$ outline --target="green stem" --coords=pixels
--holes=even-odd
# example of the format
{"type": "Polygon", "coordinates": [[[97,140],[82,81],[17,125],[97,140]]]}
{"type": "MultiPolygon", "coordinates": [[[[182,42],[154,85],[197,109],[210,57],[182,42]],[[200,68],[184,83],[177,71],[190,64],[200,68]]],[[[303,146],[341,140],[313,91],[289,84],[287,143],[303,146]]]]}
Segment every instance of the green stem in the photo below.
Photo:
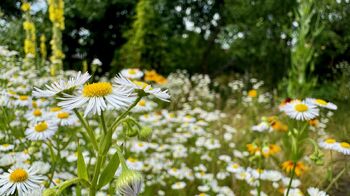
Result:
{"type": "Polygon", "coordinates": [[[53,178],[54,174],[57,164],[56,161],[57,163],[56,157],[54,153],[52,142],[49,140],[48,139],[48,143],[46,143],[49,148],[50,152],[50,156],[52,164],[52,168],[51,166],[50,170],[48,178],[49,176],[49,182],[48,186],[49,188],[52,182],[53,182],[53,178]]]}
{"type": "Polygon", "coordinates": [[[130,105],[128,109],[116,119],[111,126],[112,131],[115,130],[120,120],[121,120],[129,113],[132,108],[136,106],[139,101],[140,101],[143,96],[139,96],[134,102],[132,105],[130,105]]]}
{"type": "Polygon", "coordinates": [[[333,161],[332,150],[330,150],[330,153],[331,165],[330,179],[332,182],[333,178],[333,170],[334,172],[333,161]]]}
{"type": "Polygon", "coordinates": [[[116,147],[116,148],[119,159],[123,170],[125,169],[125,170],[129,168],[127,167],[125,159],[123,154],[122,153],[122,152],[119,146],[116,147]]]}
{"type": "Polygon", "coordinates": [[[289,194],[289,193],[292,183],[295,173],[295,169],[297,164],[296,162],[293,162],[294,166],[293,164],[293,168],[291,172],[292,172],[291,177],[289,182],[287,191],[286,196],[290,195],[289,194]]]}
{"type": "Polygon", "coordinates": [[[98,151],[99,147],[98,149],[98,144],[95,136],[91,128],[88,124],[86,120],[82,116],[76,109],[73,109],[75,113],[86,130],[89,136],[93,146],[94,146],[95,151],[98,151]]]}
{"type": "Polygon", "coordinates": [[[339,171],[339,173],[331,182],[327,187],[325,190],[325,192],[328,192],[330,189],[337,181],[345,172],[346,171],[346,167],[344,167],[341,171],[340,173],[339,171]]]}
{"type": "Polygon", "coordinates": [[[92,181],[90,188],[90,192],[89,195],[91,196],[95,196],[96,194],[96,187],[100,172],[101,168],[101,164],[103,157],[100,155],[98,155],[97,162],[95,166],[95,168],[92,181]]]}
{"type": "Polygon", "coordinates": [[[258,196],[262,195],[261,194],[261,173],[260,169],[261,171],[262,161],[262,151],[259,157],[258,164],[259,180],[258,178],[259,183],[258,190],[258,196]]]}
{"type": "Polygon", "coordinates": [[[108,134],[107,133],[107,129],[106,125],[103,111],[101,111],[101,115],[100,116],[99,115],[100,119],[103,129],[104,135],[108,134]]]}

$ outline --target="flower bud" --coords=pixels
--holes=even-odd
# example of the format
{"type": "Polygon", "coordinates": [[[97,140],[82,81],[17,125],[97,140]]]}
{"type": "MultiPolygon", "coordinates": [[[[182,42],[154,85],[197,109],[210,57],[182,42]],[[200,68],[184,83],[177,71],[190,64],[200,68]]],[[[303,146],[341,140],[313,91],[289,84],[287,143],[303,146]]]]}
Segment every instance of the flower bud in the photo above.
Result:
{"type": "Polygon", "coordinates": [[[141,191],[142,181],[142,176],[139,172],[132,170],[124,168],[122,171],[121,175],[119,177],[116,182],[116,188],[118,192],[122,195],[130,196],[139,195],[137,194],[141,191]]]}
{"type": "Polygon", "coordinates": [[[144,126],[146,127],[142,127],[141,131],[139,133],[139,138],[142,139],[147,139],[151,136],[152,132],[152,129],[150,127],[144,126]]]}

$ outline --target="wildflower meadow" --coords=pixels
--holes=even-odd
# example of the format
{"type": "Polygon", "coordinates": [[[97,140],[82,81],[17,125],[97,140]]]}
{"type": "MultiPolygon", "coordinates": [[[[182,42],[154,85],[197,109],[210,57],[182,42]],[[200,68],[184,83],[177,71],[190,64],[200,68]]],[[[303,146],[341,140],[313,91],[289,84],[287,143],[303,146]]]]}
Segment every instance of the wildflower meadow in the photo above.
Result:
{"type": "Polygon", "coordinates": [[[349,41],[350,3],[346,0],[327,0],[267,1],[243,0],[234,1],[218,0],[46,0],[0,0],[0,196],[49,196],[70,195],[109,196],[113,195],[134,196],[140,195],[149,196],[249,196],[350,196],[349,179],[350,134],[349,107],[350,90],[349,41]]]}

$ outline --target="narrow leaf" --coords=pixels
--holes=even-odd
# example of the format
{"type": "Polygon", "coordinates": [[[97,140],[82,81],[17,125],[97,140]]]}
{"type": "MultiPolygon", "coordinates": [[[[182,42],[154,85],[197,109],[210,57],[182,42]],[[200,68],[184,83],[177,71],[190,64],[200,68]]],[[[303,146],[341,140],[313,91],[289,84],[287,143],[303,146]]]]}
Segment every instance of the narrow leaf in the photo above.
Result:
{"type": "Polygon", "coordinates": [[[87,181],[89,181],[88,176],[88,174],[85,162],[80,148],[80,146],[78,143],[78,156],[77,163],[78,177],[87,181]]]}
{"type": "Polygon", "coordinates": [[[101,175],[100,180],[99,178],[98,189],[100,189],[101,188],[110,182],[113,178],[115,174],[115,173],[119,166],[119,162],[118,153],[116,152],[112,157],[108,164],[102,172],[101,175]]]}

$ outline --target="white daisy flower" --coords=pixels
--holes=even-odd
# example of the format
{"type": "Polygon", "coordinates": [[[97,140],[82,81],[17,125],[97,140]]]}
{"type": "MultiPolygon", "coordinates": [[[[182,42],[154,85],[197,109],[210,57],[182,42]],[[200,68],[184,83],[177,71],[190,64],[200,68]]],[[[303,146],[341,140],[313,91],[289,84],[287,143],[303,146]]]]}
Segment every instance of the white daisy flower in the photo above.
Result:
{"type": "Polygon", "coordinates": [[[43,178],[35,174],[38,172],[31,168],[27,168],[15,167],[4,173],[0,176],[0,195],[6,195],[6,196],[15,194],[17,192],[19,196],[29,195],[26,193],[28,193],[33,190],[36,189],[40,188],[40,184],[42,183],[43,178]]]}
{"type": "Polygon", "coordinates": [[[80,89],[78,93],[72,95],[64,94],[64,97],[58,99],[62,100],[57,105],[67,110],[71,110],[85,106],[84,118],[90,113],[100,115],[102,111],[106,111],[108,107],[118,109],[126,108],[134,102],[135,98],[134,96],[131,96],[120,90],[118,86],[108,82],[96,82],[98,83],[87,84],[81,89],[80,89]]]}
{"type": "Polygon", "coordinates": [[[339,152],[345,155],[350,155],[350,144],[346,142],[341,142],[337,144],[334,148],[335,148],[334,150],[339,152]]]}
{"type": "Polygon", "coordinates": [[[25,115],[26,119],[29,121],[37,122],[40,121],[44,120],[45,115],[46,116],[44,112],[40,109],[35,109],[31,111],[30,111],[26,114],[25,115]]]}
{"type": "Polygon", "coordinates": [[[126,161],[126,163],[128,167],[128,168],[138,171],[142,170],[143,166],[144,166],[143,162],[138,160],[138,159],[131,157],[129,157],[126,161]]]}
{"type": "Polygon", "coordinates": [[[19,106],[31,106],[32,100],[33,99],[29,96],[25,95],[19,95],[21,96],[16,96],[17,99],[14,101],[14,105],[19,106]]]}
{"type": "Polygon", "coordinates": [[[91,64],[94,65],[96,65],[101,66],[102,64],[102,63],[98,58],[94,58],[91,64]]]}
{"type": "Polygon", "coordinates": [[[127,78],[132,79],[139,79],[144,75],[142,71],[137,68],[132,68],[128,69],[124,69],[121,71],[121,75],[127,78]]]}
{"type": "Polygon", "coordinates": [[[168,168],[167,173],[168,175],[176,177],[180,179],[184,178],[183,177],[183,171],[180,169],[173,167],[169,169],[168,168]]]}
{"type": "Polygon", "coordinates": [[[59,112],[53,113],[53,115],[55,119],[56,120],[57,120],[59,125],[63,126],[72,125],[78,122],[78,118],[75,115],[70,112],[65,111],[61,111],[59,112]]]}
{"type": "Polygon", "coordinates": [[[0,166],[3,167],[7,167],[13,164],[17,161],[14,156],[14,155],[9,153],[9,154],[2,155],[0,159],[0,166]]]}
{"type": "Polygon", "coordinates": [[[325,108],[333,110],[337,110],[337,106],[334,104],[330,102],[328,102],[322,99],[308,98],[307,97],[306,102],[309,103],[325,108]]]}
{"type": "Polygon", "coordinates": [[[318,188],[311,187],[307,189],[308,194],[311,196],[327,196],[329,195],[325,192],[318,189],[318,188]]]}
{"type": "Polygon", "coordinates": [[[169,102],[170,96],[167,91],[168,90],[163,90],[159,88],[154,88],[150,85],[144,82],[138,81],[131,81],[121,75],[114,77],[114,79],[115,83],[121,86],[122,90],[128,93],[132,93],[136,90],[141,90],[148,94],[154,95],[156,97],[161,100],[169,102]]]}
{"type": "Polygon", "coordinates": [[[242,169],[243,170],[237,171],[239,172],[235,174],[235,176],[238,180],[242,180],[249,179],[251,178],[251,174],[246,171],[242,169]]]}
{"type": "Polygon", "coordinates": [[[35,141],[38,140],[45,140],[52,137],[54,135],[58,128],[55,122],[49,121],[42,121],[27,129],[26,130],[25,132],[26,136],[27,139],[35,141]]]}
{"type": "Polygon", "coordinates": [[[140,116],[139,119],[140,120],[144,122],[155,122],[160,120],[161,118],[161,116],[153,113],[150,114],[148,113],[145,114],[140,116]]]}
{"type": "Polygon", "coordinates": [[[236,173],[242,171],[242,169],[240,165],[236,163],[233,163],[229,164],[226,168],[227,171],[232,173],[236,173]]]}
{"type": "Polygon", "coordinates": [[[176,190],[185,188],[186,184],[185,182],[179,181],[181,182],[177,182],[171,186],[171,188],[176,190]]]}
{"type": "Polygon", "coordinates": [[[13,149],[14,147],[14,145],[10,144],[1,144],[0,147],[0,151],[8,151],[13,149]]]}
{"type": "Polygon", "coordinates": [[[139,141],[140,142],[134,142],[133,147],[132,145],[131,151],[138,153],[145,152],[149,147],[148,143],[139,141]]]}
{"type": "Polygon", "coordinates": [[[266,170],[268,171],[264,171],[262,174],[261,178],[267,180],[274,182],[277,182],[281,180],[282,179],[282,175],[279,171],[271,170],[266,170]]]}
{"type": "Polygon", "coordinates": [[[337,140],[331,138],[327,138],[325,139],[324,139],[319,142],[319,146],[325,149],[330,150],[335,150],[335,148],[338,144],[339,143],[335,141],[337,140]]]}
{"type": "Polygon", "coordinates": [[[262,122],[257,125],[254,125],[251,129],[254,131],[258,132],[262,132],[270,130],[270,124],[266,122],[262,122]]]}
{"type": "Polygon", "coordinates": [[[294,119],[299,120],[309,120],[313,119],[319,115],[319,110],[315,105],[304,102],[305,101],[294,100],[293,102],[287,103],[284,109],[284,112],[289,116],[294,119]]]}
{"type": "Polygon", "coordinates": [[[68,81],[61,79],[59,81],[53,82],[53,83],[49,85],[47,84],[45,85],[46,89],[44,90],[40,89],[35,87],[34,90],[35,89],[32,94],[36,97],[51,97],[56,95],[66,90],[70,89],[74,87],[83,85],[83,84],[89,80],[91,76],[87,73],[81,74],[81,72],[78,72],[75,77],[71,77],[68,81]]]}
{"type": "Polygon", "coordinates": [[[145,112],[150,111],[157,106],[157,104],[151,101],[143,99],[142,98],[132,110],[132,112],[145,112]]]}

